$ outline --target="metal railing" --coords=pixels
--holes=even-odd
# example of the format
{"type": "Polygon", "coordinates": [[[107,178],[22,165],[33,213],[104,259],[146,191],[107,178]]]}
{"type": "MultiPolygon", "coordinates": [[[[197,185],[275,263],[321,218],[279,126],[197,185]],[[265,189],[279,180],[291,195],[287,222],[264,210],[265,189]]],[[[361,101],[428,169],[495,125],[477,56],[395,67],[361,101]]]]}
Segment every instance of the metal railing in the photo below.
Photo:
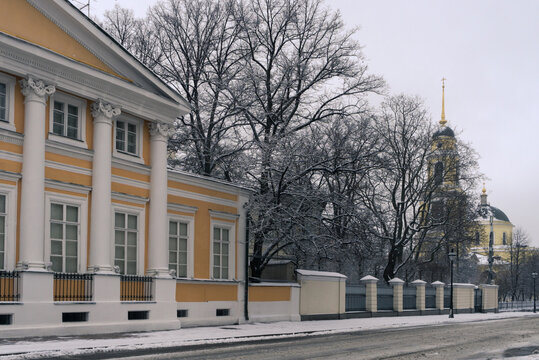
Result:
{"type": "Polygon", "coordinates": [[[345,307],[346,311],[366,311],[366,287],[363,285],[350,285],[346,287],[345,307]]]}
{"type": "Polygon", "coordinates": [[[152,290],[152,286],[153,278],[148,276],[126,275],[121,275],[120,281],[121,285],[120,300],[123,301],[152,301],[153,297],[152,290]]]}
{"type": "Polygon", "coordinates": [[[19,283],[20,275],[18,271],[0,271],[0,302],[15,302],[20,300],[20,294],[19,283]]]}
{"type": "Polygon", "coordinates": [[[498,303],[499,307],[499,311],[517,311],[526,310],[530,311],[533,310],[533,300],[528,300],[530,301],[518,301],[504,302],[500,302],[498,303]]]}
{"type": "Polygon", "coordinates": [[[93,297],[93,274],[63,273],[54,273],[53,287],[54,301],[60,302],[65,301],[92,301],[93,297]]]}

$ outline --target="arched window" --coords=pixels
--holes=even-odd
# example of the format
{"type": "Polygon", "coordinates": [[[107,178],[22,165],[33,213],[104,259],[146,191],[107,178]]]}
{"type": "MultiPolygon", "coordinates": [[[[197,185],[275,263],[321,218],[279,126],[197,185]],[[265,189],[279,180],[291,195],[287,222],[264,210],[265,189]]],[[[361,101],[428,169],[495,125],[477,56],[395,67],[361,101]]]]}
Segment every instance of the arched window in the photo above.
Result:
{"type": "Polygon", "coordinates": [[[435,185],[441,185],[443,182],[443,174],[444,166],[442,162],[438,162],[435,164],[434,175],[434,181],[435,185]]]}
{"type": "Polygon", "coordinates": [[[502,235],[502,243],[503,245],[507,245],[506,237],[506,233],[504,232],[502,235]]]}

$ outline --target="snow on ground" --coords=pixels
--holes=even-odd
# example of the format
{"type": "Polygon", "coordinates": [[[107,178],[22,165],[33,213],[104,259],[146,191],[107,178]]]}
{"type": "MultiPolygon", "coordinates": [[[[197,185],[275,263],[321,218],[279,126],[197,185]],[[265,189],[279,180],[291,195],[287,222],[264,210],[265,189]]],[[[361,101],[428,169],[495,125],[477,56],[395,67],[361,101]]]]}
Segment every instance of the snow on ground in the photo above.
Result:
{"type": "Polygon", "coordinates": [[[496,314],[492,313],[456,314],[454,319],[450,319],[445,315],[386,317],[297,322],[256,323],[237,325],[191,328],[167,331],[161,331],[137,333],[126,333],[111,335],[97,335],[33,339],[4,340],[0,341],[0,355],[4,359],[14,360],[41,357],[62,356],[74,356],[78,354],[124,350],[171,347],[217,343],[224,343],[252,341],[274,337],[278,338],[330,334],[355,331],[385,329],[414,326],[433,325],[501,319],[513,317],[539,316],[530,312],[508,312],[496,314]]]}

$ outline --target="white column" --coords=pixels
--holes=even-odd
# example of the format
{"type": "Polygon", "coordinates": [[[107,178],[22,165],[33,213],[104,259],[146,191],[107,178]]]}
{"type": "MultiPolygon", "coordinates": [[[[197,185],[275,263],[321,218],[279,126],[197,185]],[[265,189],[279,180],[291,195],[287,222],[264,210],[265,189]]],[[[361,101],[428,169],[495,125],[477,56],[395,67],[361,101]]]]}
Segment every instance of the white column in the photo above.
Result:
{"type": "Polygon", "coordinates": [[[173,133],[171,126],[166,124],[156,123],[150,123],[151,147],[150,149],[151,159],[150,192],[149,213],[149,224],[148,269],[146,273],[160,277],[170,277],[168,267],[168,231],[167,208],[167,192],[168,188],[167,169],[167,144],[169,136],[173,133]]]}
{"type": "Polygon", "coordinates": [[[45,270],[44,247],[45,211],[44,207],[45,161],[45,139],[46,103],[48,96],[55,92],[55,86],[46,84],[41,80],[36,80],[30,77],[20,81],[21,91],[25,97],[23,154],[20,226],[20,259],[18,267],[37,270],[45,270]]]}
{"type": "Polygon", "coordinates": [[[112,142],[112,122],[114,117],[118,116],[121,112],[119,108],[106,103],[99,99],[91,107],[93,119],[93,144],[94,150],[92,180],[91,214],[90,233],[90,263],[89,270],[98,273],[112,273],[114,269],[112,264],[111,249],[112,214],[111,211],[111,164],[112,142]]]}

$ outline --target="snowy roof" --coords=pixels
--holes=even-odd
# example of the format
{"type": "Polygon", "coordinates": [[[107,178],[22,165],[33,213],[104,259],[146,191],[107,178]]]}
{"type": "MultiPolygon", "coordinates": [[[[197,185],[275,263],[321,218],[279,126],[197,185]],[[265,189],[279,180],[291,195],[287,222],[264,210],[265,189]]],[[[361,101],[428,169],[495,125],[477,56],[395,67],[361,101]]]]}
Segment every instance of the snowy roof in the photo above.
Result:
{"type": "Polygon", "coordinates": [[[480,220],[488,220],[491,215],[494,219],[504,221],[510,222],[510,221],[506,214],[501,210],[493,206],[489,205],[481,205],[478,210],[480,220]]]}
{"type": "Polygon", "coordinates": [[[333,272],[316,271],[312,270],[307,270],[300,269],[296,270],[296,272],[301,275],[306,276],[312,276],[329,277],[348,278],[344,275],[339,273],[333,272]]]}

